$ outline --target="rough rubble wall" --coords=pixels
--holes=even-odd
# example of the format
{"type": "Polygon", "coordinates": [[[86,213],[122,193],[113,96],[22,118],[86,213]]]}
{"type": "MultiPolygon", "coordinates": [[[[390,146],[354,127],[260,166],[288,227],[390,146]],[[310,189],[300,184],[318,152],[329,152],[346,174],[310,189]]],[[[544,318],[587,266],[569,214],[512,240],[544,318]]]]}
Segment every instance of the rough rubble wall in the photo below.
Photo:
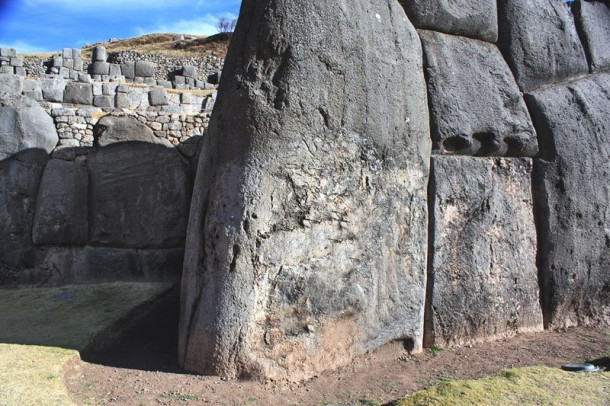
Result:
{"type": "Polygon", "coordinates": [[[607,70],[607,3],[577,1],[571,7],[560,0],[514,0],[478,1],[416,0],[400,2],[418,31],[423,53],[395,0],[361,0],[355,4],[269,0],[263,2],[245,1],[220,88],[219,104],[212,117],[211,132],[197,175],[188,233],[183,283],[179,361],[189,370],[235,376],[300,379],[347,362],[354,355],[395,339],[408,340],[415,351],[425,344],[454,345],[509,336],[519,332],[576,324],[609,322],[608,229],[608,151],[610,80],[606,74],[586,75],[607,70]],[[425,108],[430,107],[431,175],[428,193],[429,233],[422,229],[421,191],[427,181],[425,108]],[[420,293],[427,273],[424,338],[421,333],[420,293]],[[417,90],[421,74],[425,74],[428,97],[417,90]],[[428,242],[427,272],[421,265],[421,253],[428,242]],[[405,110],[419,113],[407,114],[406,127],[396,115],[405,110]]]}

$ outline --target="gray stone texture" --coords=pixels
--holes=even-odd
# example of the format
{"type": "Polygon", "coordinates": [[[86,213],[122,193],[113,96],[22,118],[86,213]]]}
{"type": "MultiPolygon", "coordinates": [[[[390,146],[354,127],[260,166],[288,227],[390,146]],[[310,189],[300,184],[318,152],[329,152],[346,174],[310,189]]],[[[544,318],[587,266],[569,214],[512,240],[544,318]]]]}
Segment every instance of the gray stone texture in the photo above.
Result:
{"type": "Polygon", "coordinates": [[[579,0],[575,2],[576,21],[580,36],[582,42],[589,62],[591,71],[595,72],[599,71],[610,70],[610,5],[608,2],[596,1],[585,1],[579,0]]]}
{"type": "Polygon", "coordinates": [[[90,242],[95,245],[131,248],[174,248],[183,246],[184,242],[190,199],[190,180],[189,167],[174,148],[140,142],[118,143],[96,149],[89,154],[88,165],[90,182],[89,205],[90,242]]]}
{"type": "Polygon", "coordinates": [[[0,94],[0,160],[8,158],[20,152],[35,149],[42,150],[47,154],[51,152],[56,145],[59,139],[53,120],[42,108],[35,100],[21,95],[16,95],[0,94]]]}
{"type": "Polygon", "coordinates": [[[99,96],[95,96],[94,95],[93,106],[103,108],[113,108],[114,106],[114,97],[106,95],[97,95],[99,96]]]}
{"type": "Polygon", "coordinates": [[[0,74],[0,93],[5,93],[17,95],[21,94],[23,91],[24,79],[21,75],[10,74],[0,74]]]}
{"type": "Polygon", "coordinates": [[[145,61],[137,61],[135,64],[135,76],[138,77],[154,77],[154,66],[153,62],[145,61]]]}
{"type": "Polygon", "coordinates": [[[87,246],[82,248],[75,249],[73,253],[71,278],[74,283],[83,283],[115,281],[124,281],[142,279],[142,274],[139,265],[137,251],[134,249],[123,249],[87,246]]]}
{"type": "Polygon", "coordinates": [[[105,47],[100,46],[96,46],[93,50],[92,55],[92,61],[95,62],[106,62],[107,58],[107,55],[105,47]]]}
{"type": "Polygon", "coordinates": [[[94,128],[94,135],[97,146],[106,146],[114,143],[129,142],[135,142],[156,144],[160,144],[164,146],[171,147],[167,140],[156,137],[151,129],[146,125],[131,117],[123,117],[105,116],[98,121],[94,128]]]}
{"type": "Polygon", "coordinates": [[[92,85],[86,83],[68,82],[65,89],[64,96],[64,103],[87,105],[92,105],[93,101],[92,85]]]}
{"type": "Polygon", "coordinates": [[[524,91],[529,91],[541,86],[559,82],[572,77],[588,72],[587,60],[576,29],[573,16],[567,3],[563,1],[553,0],[498,0],[499,35],[498,44],[513,72],[520,88],[524,91]]]}
{"type": "Polygon", "coordinates": [[[536,239],[531,188],[532,161],[526,158],[481,158],[436,156],[432,160],[429,202],[431,227],[428,278],[428,297],[426,313],[426,345],[452,346],[507,337],[520,332],[542,331],[543,323],[538,291],[538,278],[536,264],[536,239]]]}
{"type": "Polygon", "coordinates": [[[149,93],[149,104],[152,106],[159,106],[168,105],[168,97],[167,92],[163,89],[151,89],[149,93]]]}
{"type": "Polygon", "coordinates": [[[135,77],[135,62],[129,61],[121,63],[121,72],[123,76],[127,79],[134,79],[135,77]]]}
{"type": "Polygon", "coordinates": [[[56,246],[69,245],[86,245],[88,237],[88,208],[87,204],[88,182],[88,173],[85,167],[76,163],[57,159],[53,159],[48,162],[43,175],[38,194],[32,237],[35,244],[56,246]]]}
{"type": "Polygon", "coordinates": [[[583,324],[610,323],[610,177],[610,74],[600,74],[562,86],[552,87],[529,94],[526,99],[530,108],[541,142],[542,159],[537,162],[534,189],[537,208],[537,227],[540,244],[538,265],[541,276],[541,293],[546,327],[553,328],[583,324]]]}
{"type": "Polygon", "coordinates": [[[399,0],[413,25],[418,28],[474,38],[496,43],[498,37],[497,8],[496,0],[399,0]]]}
{"type": "MultiPolygon", "coordinates": [[[[7,159],[0,159],[0,223],[2,227],[0,234],[0,285],[14,282],[20,278],[20,269],[34,266],[34,250],[31,233],[39,184],[48,156],[44,150],[38,149],[29,149],[21,152],[7,159]]],[[[1,117],[0,124],[1,126],[5,117],[1,117]]]]}
{"type": "Polygon", "coordinates": [[[415,352],[421,349],[427,237],[426,195],[430,148],[426,94],[419,38],[397,1],[355,0],[349,2],[280,0],[244,1],[225,67],[219,98],[199,162],[185,254],[180,335],[180,362],[187,370],[233,376],[298,380],[350,362],[354,356],[396,339],[411,343],[415,352]]]}
{"type": "Polygon", "coordinates": [[[514,157],[535,156],[538,150],[536,134],[522,96],[507,65],[498,49],[494,45],[481,41],[429,31],[419,31],[424,50],[426,75],[428,80],[428,92],[431,117],[431,128],[434,150],[444,154],[452,154],[486,156],[509,156],[514,157]]]}
{"type": "Polygon", "coordinates": [[[109,73],[110,68],[110,64],[106,62],[102,62],[96,61],[98,62],[93,62],[90,66],[90,73],[93,75],[108,75],[109,73]]]}
{"type": "Polygon", "coordinates": [[[145,279],[150,281],[155,280],[174,280],[180,278],[182,272],[182,268],[184,256],[184,248],[173,248],[175,249],[151,250],[138,250],[137,252],[142,273],[145,279]]]}
{"type": "Polygon", "coordinates": [[[195,78],[197,77],[197,68],[194,66],[184,66],[182,69],[182,73],[184,77],[195,78]]]}

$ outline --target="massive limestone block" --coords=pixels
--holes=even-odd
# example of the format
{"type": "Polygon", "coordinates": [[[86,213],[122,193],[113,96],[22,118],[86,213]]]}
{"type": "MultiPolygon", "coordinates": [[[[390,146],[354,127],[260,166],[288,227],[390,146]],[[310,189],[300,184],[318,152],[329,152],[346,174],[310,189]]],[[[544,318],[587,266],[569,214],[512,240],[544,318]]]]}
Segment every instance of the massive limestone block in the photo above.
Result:
{"type": "Polygon", "coordinates": [[[0,222],[1,226],[0,233],[0,284],[17,280],[21,268],[34,266],[33,246],[31,232],[35,209],[37,192],[45,165],[48,159],[47,153],[39,148],[21,152],[8,159],[0,160],[0,222]]]}
{"type": "Polygon", "coordinates": [[[86,83],[68,82],[65,89],[63,101],[66,103],[86,105],[93,105],[93,92],[91,83],[86,83]]]}
{"type": "Polygon", "coordinates": [[[575,2],[575,7],[577,18],[577,25],[590,65],[592,71],[610,70],[610,3],[599,1],[580,1],[575,2]]]}
{"type": "Polygon", "coordinates": [[[527,98],[541,141],[542,159],[537,163],[534,187],[537,210],[538,237],[540,242],[539,255],[539,266],[541,275],[542,299],[546,325],[552,328],[597,322],[610,323],[610,223],[610,74],[599,74],[568,85],[550,88],[531,93],[527,98]]]}
{"type": "Polygon", "coordinates": [[[39,149],[49,154],[56,145],[59,139],[53,120],[35,100],[21,95],[16,95],[0,94],[0,161],[20,152],[32,149],[39,149]]]}
{"type": "Polygon", "coordinates": [[[498,0],[499,34],[498,45],[514,73],[520,88],[524,91],[530,91],[540,86],[555,83],[588,72],[587,60],[576,30],[574,19],[567,3],[563,1],[553,0],[498,0]]]}
{"type": "Polygon", "coordinates": [[[167,139],[156,137],[151,129],[146,125],[131,117],[103,116],[96,124],[94,128],[94,134],[96,145],[105,146],[115,143],[124,142],[138,142],[163,145],[170,148],[173,146],[167,139]]]}
{"type": "Polygon", "coordinates": [[[442,32],[449,34],[465,36],[492,42],[497,41],[498,34],[497,11],[496,0],[399,0],[407,13],[411,22],[418,28],[442,32]]]}
{"type": "Polygon", "coordinates": [[[230,376],[283,378],[297,380],[349,362],[353,356],[393,340],[404,340],[419,351],[422,340],[427,228],[426,197],[430,146],[425,84],[422,69],[420,41],[397,0],[356,0],[348,2],[279,0],[247,0],[242,3],[241,16],[231,44],[208,137],[202,149],[189,222],[182,289],[180,332],[180,362],[187,370],[230,376]]]}
{"type": "Polygon", "coordinates": [[[426,345],[448,346],[509,336],[518,332],[543,330],[543,323],[538,291],[538,278],[536,264],[536,237],[531,189],[531,176],[532,164],[531,159],[443,157],[439,156],[432,159],[430,190],[430,214],[431,218],[430,257],[428,273],[428,299],[426,313],[426,345]]]}
{"type": "Polygon", "coordinates": [[[424,50],[431,115],[431,128],[434,150],[444,154],[452,154],[490,156],[534,156],[538,151],[536,135],[524,101],[509,69],[497,48],[491,44],[476,40],[428,31],[419,31],[424,50]]]}
{"type": "Polygon", "coordinates": [[[92,244],[116,247],[151,248],[170,248],[179,247],[184,243],[190,198],[191,184],[188,165],[176,150],[159,145],[136,142],[122,142],[94,149],[88,156],[88,164],[90,184],[89,201],[90,224],[89,239],[92,244]]]}
{"type": "Polygon", "coordinates": [[[2,73],[0,76],[0,93],[4,93],[13,94],[17,95],[22,93],[24,89],[24,80],[23,76],[14,74],[6,74],[2,73]]]}
{"type": "Polygon", "coordinates": [[[88,208],[87,204],[88,184],[88,175],[86,167],[78,163],[54,159],[48,162],[43,175],[38,195],[36,213],[33,228],[33,240],[36,245],[86,245],[88,238],[88,208]]]}

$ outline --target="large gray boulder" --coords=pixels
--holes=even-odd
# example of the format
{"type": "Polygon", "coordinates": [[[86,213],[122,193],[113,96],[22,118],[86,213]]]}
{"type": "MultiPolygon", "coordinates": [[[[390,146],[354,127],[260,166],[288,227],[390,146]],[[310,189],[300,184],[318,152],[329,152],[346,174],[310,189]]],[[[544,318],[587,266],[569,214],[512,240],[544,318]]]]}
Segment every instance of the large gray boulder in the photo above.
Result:
{"type": "Polygon", "coordinates": [[[167,139],[156,137],[151,128],[132,117],[120,117],[107,115],[101,118],[96,124],[94,128],[94,136],[96,141],[96,145],[101,146],[107,146],[115,143],[126,142],[137,142],[155,144],[159,144],[168,147],[173,147],[167,139]]]}
{"type": "Polygon", "coordinates": [[[538,162],[534,187],[537,209],[538,237],[540,242],[539,253],[539,266],[541,275],[542,299],[546,325],[551,328],[594,323],[610,323],[610,222],[610,83],[610,74],[600,74],[563,86],[549,88],[532,93],[526,97],[541,140],[541,151],[543,159],[538,162]]]}
{"type": "Polygon", "coordinates": [[[543,323],[538,291],[538,278],[536,264],[536,237],[531,189],[531,177],[532,163],[530,159],[500,158],[470,158],[437,156],[432,159],[430,190],[431,239],[428,281],[429,292],[426,317],[426,345],[450,346],[511,336],[519,332],[543,330],[543,323]]]}
{"type": "Polygon", "coordinates": [[[13,282],[19,279],[21,268],[34,267],[34,248],[32,240],[32,227],[35,210],[37,193],[42,175],[48,156],[44,150],[38,149],[30,149],[19,153],[8,159],[0,160],[0,223],[2,227],[0,233],[0,284],[13,282]]]}
{"type": "Polygon", "coordinates": [[[49,153],[54,149],[59,139],[53,120],[35,100],[21,95],[16,95],[0,94],[0,161],[20,152],[33,149],[39,149],[49,153]]]}
{"type": "Polygon", "coordinates": [[[517,82],[523,91],[530,91],[540,86],[559,82],[572,77],[588,72],[587,60],[576,29],[573,16],[567,3],[559,0],[498,0],[499,36],[498,45],[514,73],[517,82]]]}
{"type": "Polygon", "coordinates": [[[48,162],[43,175],[38,195],[36,211],[33,228],[33,240],[35,244],[56,246],[65,245],[86,245],[88,238],[88,208],[87,204],[88,184],[88,176],[87,169],[78,163],[55,159],[48,162]]]}
{"type": "Polygon", "coordinates": [[[419,31],[424,49],[431,117],[431,129],[433,141],[433,149],[444,154],[453,154],[491,156],[535,156],[538,150],[536,135],[524,101],[510,71],[501,54],[494,45],[481,41],[429,31],[419,31]]]}
{"type": "Polygon", "coordinates": [[[122,248],[174,248],[184,245],[189,206],[191,185],[189,167],[175,149],[153,144],[138,142],[116,143],[93,150],[88,156],[88,164],[90,184],[89,193],[89,206],[90,244],[122,248]]]}
{"type": "Polygon", "coordinates": [[[465,36],[492,42],[496,42],[498,37],[497,8],[496,0],[399,0],[406,12],[410,20],[417,28],[437,31],[449,34],[465,36]]]}
{"type": "Polygon", "coordinates": [[[351,2],[279,0],[247,0],[242,3],[241,16],[226,60],[220,92],[198,169],[186,247],[180,323],[180,363],[189,370],[233,377],[301,379],[350,362],[354,356],[393,340],[403,340],[417,352],[422,344],[427,234],[426,195],[430,148],[426,94],[419,37],[396,0],[355,0],[351,2]]]}
{"type": "Polygon", "coordinates": [[[590,65],[592,71],[610,70],[610,5],[608,2],[596,1],[584,1],[580,0],[574,3],[577,17],[577,25],[590,65]]]}

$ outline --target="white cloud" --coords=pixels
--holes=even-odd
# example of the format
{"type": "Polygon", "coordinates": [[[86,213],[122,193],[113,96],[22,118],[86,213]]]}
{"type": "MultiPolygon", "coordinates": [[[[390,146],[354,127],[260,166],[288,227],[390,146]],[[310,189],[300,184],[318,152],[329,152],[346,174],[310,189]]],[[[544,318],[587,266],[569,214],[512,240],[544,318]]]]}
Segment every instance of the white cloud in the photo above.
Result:
{"type": "MultiPolygon", "coordinates": [[[[175,7],[183,4],[186,8],[192,2],[185,0],[175,0],[171,1],[165,0],[53,0],[53,8],[58,7],[77,11],[109,8],[116,7],[120,10],[147,9],[157,9],[175,7]]],[[[24,0],[25,5],[32,8],[43,7],[49,7],[49,0],[24,0]]]]}
{"type": "Polygon", "coordinates": [[[11,48],[15,49],[19,53],[41,53],[54,52],[58,50],[46,49],[29,43],[21,40],[18,40],[11,43],[0,43],[0,47],[5,48],[11,48]]]}
{"type": "Polygon", "coordinates": [[[224,14],[217,16],[209,14],[194,19],[186,20],[181,20],[169,23],[158,24],[150,27],[137,27],[137,31],[138,35],[142,35],[152,33],[176,33],[198,35],[212,35],[217,33],[218,31],[216,27],[219,17],[225,17],[231,19],[237,18],[236,15],[229,13],[224,13],[224,14]]]}

